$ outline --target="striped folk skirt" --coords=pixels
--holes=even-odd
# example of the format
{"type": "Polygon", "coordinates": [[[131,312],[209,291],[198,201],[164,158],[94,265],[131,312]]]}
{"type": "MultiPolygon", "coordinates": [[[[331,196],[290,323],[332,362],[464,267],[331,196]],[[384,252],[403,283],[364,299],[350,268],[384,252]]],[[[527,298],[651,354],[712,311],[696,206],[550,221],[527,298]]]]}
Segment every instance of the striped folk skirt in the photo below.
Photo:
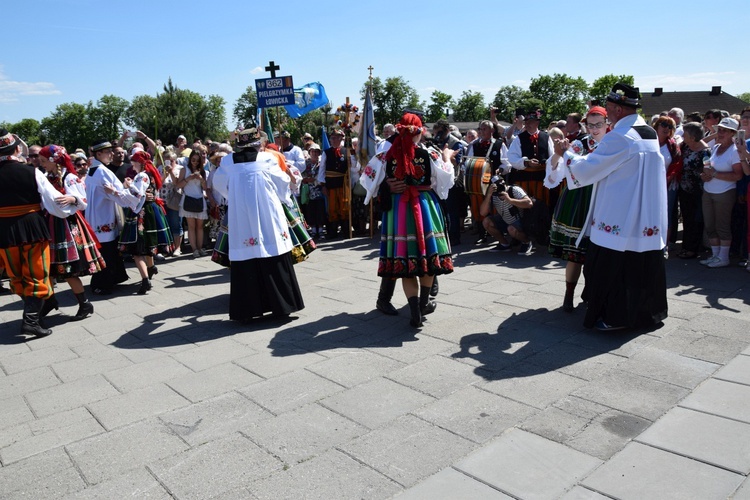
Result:
{"type": "Polygon", "coordinates": [[[453,271],[453,265],[450,245],[445,230],[445,219],[437,196],[431,189],[421,190],[411,185],[404,193],[391,195],[392,199],[391,209],[383,213],[381,228],[381,239],[378,276],[396,278],[446,274],[453,271]]]}
{"type": "Polygon", "coordinates": [[[99,250],[100,245],[97,239],[86,220],[79,211],[66,218],[60,218],[48,215],[49,232],[51,237],[50,250],[51,255],[50,275],[59,280],[70,278],[90,275],[98,272],[107,266],[99,250]]]}
{"type": "Polygon", "coordinates": [[[120,250],[134,255],[143,256],[157,255],[157,253],[170,254],[174,249],[174,242],[165,213],[161,206],[154,202],[146,202],[140,212],[136,213],[129,209],[127,211],[123,228],[120,237],[120,250]]]}
{"type": "Polygon", "coordinates": [[[576,247],[576,242],[584,226],[589,208],[592,192],[592,186],[588,186],[577,189],[569,190],[567,186],[563,188],[554,211],[551,225],[549,251],[551,256],[573,262],[584,264],[588,238],[584,236],[579,247],[576,247]]]}

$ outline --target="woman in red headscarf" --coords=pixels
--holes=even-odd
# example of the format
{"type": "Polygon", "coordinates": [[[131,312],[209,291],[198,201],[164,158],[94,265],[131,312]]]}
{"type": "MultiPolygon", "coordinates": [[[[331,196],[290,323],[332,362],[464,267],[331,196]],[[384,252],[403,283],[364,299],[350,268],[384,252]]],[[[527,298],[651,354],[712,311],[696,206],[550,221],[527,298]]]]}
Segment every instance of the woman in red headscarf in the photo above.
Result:
{"type": "Polygon", "coordinates": [[[151,288],[150,279],[159,272],[152,260],[157,253],[168,254],[174,250],[173,238],[168,224],[163,206],[163,201],[156,196],[162,186],[161,175],[152,163],[150,154],[144,151],[139,151],[131,156],[131,163],[136,175],[128,188],[132,194],[138,196],[138,202],[129,208],[126,214],[125,221],[120,237],[120,247],[121,251],[130,253],[133,257],[142,279],[138,294],[146,294],[151,288]],[[147,192],[154,195],[154,201],[146,201],[147,192]]]}
{"type": "MultiPolygon", "coordinates": [[[[93,274],[105,267],[105,263],[98,249],[99,244],[83,214],[87,206],[85,187],[78,175],[70,157],[64,148],[56,145],[47,145],[39,151],[40,163],[47,173],[47,177],[55,188],[66,196],[57,199],[60,203],[77,207],[75,214],[65,218],[59,218],[48,214],[47,218],[51,237],[51,257],[50,274],[59,281],[65,280],[69,284],[79,303],[79,308],[72,321],[82,320],[94,312],[93,305],[87,300],[80,277],[93,274]]],[[[39,316],[45,317],[52,309],[58,309],[57,297],[53,295],[45,301],[39,316]]]]}
{"type": "MultiPolygon", "coordinates": [[[[587,217],[592,194],[592,185],[580,189],[568,190],[565,185],[561,192],[553,214],[550,235],[549,252],[551,256],[567,260],[566,269],[566,291],[562,308],[567,312],[574,311],[574,291],[580,276],[588,244],[588,238],[584,236],[579,239],[587,217]]],[[[596,149],[607,130],[607,110],[599,105],[588,110],[584,120],[588,133],[582,137],[571,142],[569,149],[579,155],[586,155],[596,149]]],[[[565,178],[559,155],[553,155],[547,162],[547,176],[545,180],[545,187],[554,188],[565,178]]]]}
{"type": "MultiPolygon", "coordinates": [[[[441,153],[433,149],[424,149],[418,145],[423,131],[422,121],[416,114],[405,113],[396,128],[398,133],[387,153],[376,156],[364,170],[362,175],[367,179],[381,179],[384,174],[390,193],[390,207],[383,212],[381,228],[381,242],[378,275],[391,280],[401,278],[411,313],[411,326],[422,327],[423,314],[434,312],[437,303],[429,301],[429,293],[435,275],[451,273],[453,269],[450,246],[445,230],[445,218],[438,199],[447,198],[448,191],[453,184],[453,168],[450,161],[453,151],[448,148],[441,153]]],[[[378,186],[368,187],[369,182],[363,182],[371,196],[378,186]]]]}

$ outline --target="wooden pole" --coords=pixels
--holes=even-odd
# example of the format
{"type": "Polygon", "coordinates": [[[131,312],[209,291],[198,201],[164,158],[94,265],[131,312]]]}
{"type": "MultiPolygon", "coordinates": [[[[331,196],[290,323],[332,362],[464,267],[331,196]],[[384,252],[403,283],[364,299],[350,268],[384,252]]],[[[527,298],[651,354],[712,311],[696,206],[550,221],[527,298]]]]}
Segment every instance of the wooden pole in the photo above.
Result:
{"type": "Polygon", "coordinates": [[[344,178],[345,192],[348,193],[348,229],[349,239],[352,239],[352,198],[350,176],[351,178],[351,157],[350,153],[351,145],[351,130],[349,126],[349,118],[350,98],[346,96],[346,102],[343,121],[345,134],[345,150],[347,169],[344,178]]]}
{"type": "MultiPolygon", "coordinates": [[[[369,204],[369,224],[370,238],[373,239],[374,237],[374,224],[375,226],[373,207],[373,198],[371,197],[369,204]]],[[[371,93],[372,75],[374,68],[370,65],[368,68],[369,73],[368,84],[368,91],[370,94],[371,101],[372,99],[371,93]]],[[[369,133],[369,130],[363,132],[369,133]]],[[[360,143],[360,152],[362,147],[360,143]]],[[[365,120],[363,115],[362,119],[365,120]]],[[[363,120],[363,126],[364,122],[363,120]]]]}

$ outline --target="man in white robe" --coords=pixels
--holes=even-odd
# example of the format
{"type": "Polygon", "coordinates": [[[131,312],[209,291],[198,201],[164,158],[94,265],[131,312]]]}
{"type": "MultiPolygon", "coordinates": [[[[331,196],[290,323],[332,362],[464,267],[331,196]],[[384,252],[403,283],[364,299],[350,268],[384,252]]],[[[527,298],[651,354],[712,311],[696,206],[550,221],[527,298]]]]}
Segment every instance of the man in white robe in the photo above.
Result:
{"type": "Polygon", "coordinates": [[[662,250],[666,244],[667,223],[666,174],[656,134],[637,113],[641,95],[636,88],[618,82],[607,98],[606,110],[613,129],[605,135],[597,149],[584,157],[568,151],[568,140],[555,141],[555,153],[563,156],[569,190],[593,184],[594,188],[585,231],[589,235],[591,244],[587,252],[584,273],[586,281],[583,297],[588,303],[584,325],[605,331],[640,326],[653,326],[667,317],[666,283],[664,260],[662,250]]]}

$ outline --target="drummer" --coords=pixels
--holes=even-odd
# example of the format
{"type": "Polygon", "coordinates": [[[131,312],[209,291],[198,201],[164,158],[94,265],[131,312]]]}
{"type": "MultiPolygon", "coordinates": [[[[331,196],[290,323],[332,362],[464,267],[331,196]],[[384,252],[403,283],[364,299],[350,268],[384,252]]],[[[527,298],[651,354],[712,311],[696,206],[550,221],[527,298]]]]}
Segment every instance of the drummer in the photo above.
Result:
{"type": "MultiPolygon", "coordinates": [[[[475,165],[476,161],[471,161],[472,158],[485,158],[485,163],[489,162],[490,168],[490,174],[488,179],[496,175],[502,175],[510,171],[511,166],[508,160],[508,150],[504,142],[493,137],[493,123],[488,120],[484,120],[479,123],[478,136],[468,147],[465,167],[475,165]]],[[[474,229],[480,234],[477,244],[484,243],[490,240],[490,236],[484,228],[482,224],[483,217],[480,212],[480,208],[485,196],[486,188],[481,193],[468,193],[474,229]]],[[[465,181],[465,189],[470,188],[465,181]]]]}
{"type": "Polygon", "coordinates": [[[549,208],[549,212],[552,213],[559,194],[559,188],[548,190],[543,185],[546,174],[546,161],[554,153],[552,140],[546,131],[539,129],[540,120],[543,113],[540,109],[526,114],[524,124],[525,130],[518,135],[512,142],[508,152],[508,158],[512,167],[507,178],[507,182],[512,185],[519,185],[530,197],[543,201],[549,208]]]}

